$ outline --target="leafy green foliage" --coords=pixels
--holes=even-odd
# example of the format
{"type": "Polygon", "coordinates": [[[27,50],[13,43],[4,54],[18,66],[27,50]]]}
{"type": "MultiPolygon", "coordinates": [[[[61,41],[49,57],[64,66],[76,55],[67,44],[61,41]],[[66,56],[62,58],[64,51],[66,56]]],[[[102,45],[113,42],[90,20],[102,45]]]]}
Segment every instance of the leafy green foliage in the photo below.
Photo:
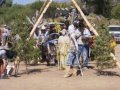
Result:
{"type": "Polygon", "coordinates": [[[111,40],[112,37],[109,33],[108,27],[107,29],[106,27],[108,26],[103,25],[102,24],[98,30],[100,31],[98,31],[100,36],[95,38],[94,47],[92,52],[94,53],[95,57],[95,58],[97,61],[97,67],[98,65],[99,69],[103,69],[109,67],[113,64],[113,61],[111,57],[110,58],[110,54],[112,50],[110,46],[111,41],[112,39],[111,40]]]}
{"type": "MultiPolygon", "coordinates": [[[[5,0],[7,1],[6,4],[1,7],[0,8],[0,25],[5,24],[9,25],[12,29],[12,33],[16,34],[17,32],[21,37],[22,39],[16,44],[15,45],[14,50],[16,50],[18,54],[18,55],[21,59],[21,60],[25,61],[26,65],[30,60],[37,60],[37,59],[39,56],[39,49],[33,47],[35,42],[34,40],[26,41],[27,37],[28,38],[30,31],[32,27],[33,26],[29,24],[26,18],[26,16],[32,17],[35,13],[36,9],[39,10],[40,10],[43,4],[43,2],[39,1],[32,4],[26,5],[27,6],[17,5],[11,5],[11,0],[5,0]]],[[[95,46],[93,50],[95,57],[98,63],[96,64],[102,68],[102,66],[108,65],[109,62],[111,62],[110,55],[109,57],[110,53],[111,50],[109,46],[110,42],[110,37],[111,37],[108,32],[108,29],[105,28],[105,26],[100,26],[99,31],[100,37],[96,37],[95,42],[95,46]]],[[[97,5],[97,13],[100,14],[101,14],[107,17],[110,16],[111,6],[110,0],[87,0],[87,3],[90,3],[90,5],[97,5]],[[92,1],[96,1],[95,3],[92,1]]],[[[50,7],[47,11],[44,17],[45,17],[49,18],[54,17],[56,10],[57,7],[61,8],[70,7],[70,2],[69,4],[65,3],[57,3],[53,2],[50,6],[50,7]]],[[[113,16],[117,18],[118,17],[120,16],[119,13],[119,6],[117,6],[113,11],[113,16]]]]}
{"type": "Polygon", "coordinates": [[[31,61],[29,60],[37,60],[40,54],[40,52],[38,48],[34,48],[35,44],[35,40],[34,39],[30,39],[28,42],[27,39],[29,36],[29,31],[30,27],[29,29],[27,25],[24,25],[24,28],[26,28],[26,31],[22,32],[24,31],[19,32],[19,36],[20,35],[22,39],[17,42],[14,48],[15,51],[17,51],[18,55],[21,59],[22,60],[27,64],[31,61]]]}
{"type": "Polygon", "coordinates": [[[11,7],[12,5],[13,0],[5,0],[5,4],[7,7],[11,7]]]}
{"type": "Polygon", "coordinates": [[[40,1],[36,2],[34,2],[34,3],[30,5],[30,8],[34,10],[40,10],[44,2],[40,1]]]}
{"type": "Polygon", "coordinates": [[[113,8],[112,13],[113,17],[120,20],[120,4],[117,5],[117,6],[113,8]]]}
{"type": "MultiPolygon", "coordinates": [[[[29,37],[29,34],[32,28],[32,25],[30,25],[26,18],[26,16],[30,16],[30,17],[34,15],[37,8],[39,11],[42,6],[43,2],[35,2],[35,3],[28,5],[24,6],[20,5],[7,6],[7,5],[0,8],[0,25],[5,24],[9,25],[12,29],[12,33],[15,34],[19,34],[21,38],[21,40],[16,43],[15,42],[15,47],[12,48],[16,51],[17,51],[17,53],[21,60],[23,60],[27,65],[30,61],[31,60],[37,60],[39,58],[40,54],[40,52],[38,48],[36,48],[32,47],[36,45],[33,44],[35,44],[35,40],[31,39],[30,41],[25,40],[29,37]]],[[[56,7],[54,6],[58,6],[54,3],[53,3],[48,11],[45,15],[50,17],[50,16],[54,15],[56,7]],[[48,12],[52,10],[53,12],[51,13],[52,12],[48,12]]],[[[7,0],[6,4],[9,3],[7,0]]]]}
{"type": "Polygon", "coordinates": [[[28,64],[30,60],[37,60],[39,56],[39,52],[40,52],[38,48],[36,48],[32,47],[36,45],[33,44],[35,44],[35,40],[32,40],[32,39],[28,41],[26,40],[29,36],[30,31],[32,27],[29,23],[26,18],[27,15],[33,15],[31,14],[35,13],[34,9],[31,8],[31,5],[24,6],[20,5],[14,5],[10,7],[3,6],[5,7],[0,8],[1,9],[0,12],[0,24],[6,24],[10,26],[11,28],[12,26],[12,33],[15,34],[19,34],[21,38],[22,39],[18,41],[13,48],[13,50],[17,51],[17,53],[20,58],[20,60],[22,60],[26,63],[24,64],[28,64]]]}
{"type": "Polygon", "coordinates": [[[92,7],[90,6],[94,6],[95,12],[97,14],[99,14],[105,16],[107,18],[111,18],[111,14],[112,6],[113,3],[111,2],[114,0],[86,0],[87,6],[92,7]]]}

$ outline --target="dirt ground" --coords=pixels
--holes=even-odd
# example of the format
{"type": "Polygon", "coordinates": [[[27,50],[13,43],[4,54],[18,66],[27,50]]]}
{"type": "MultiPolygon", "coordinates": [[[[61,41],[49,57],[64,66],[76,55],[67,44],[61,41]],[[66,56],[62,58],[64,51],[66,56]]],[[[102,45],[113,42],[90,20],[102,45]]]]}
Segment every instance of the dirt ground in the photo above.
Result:
{"type": "MultiPolygon", "coordinates": [[[[105,71],[100,74],[103,74],[99,76],[96,72],[96,70],[95,68],[91,68],[85,71],[83,71],[84,75],[83,77],[79,76],[75,77],[74,76],[69,78],[63,78],[64,74],[64,71],[59,71],[57,67],[52,67],[54,66],[48,67],[44,65],[33,66],[29,66],[30,73],[27,76],[24,72],[25,68],[22,64],[20,67],[20,73],[19,77],[12,77],[9,79],[1,79],[0,82],[0,90],[120,90],[120,69],[116,68],[114,69],[110,69],[105,71]]],[[[116,48],[116,52],[117,52],[116,56],[119,60],[120,54],[120,46],[119,44],[116,48]]],[[[92,63],[94,62],[89,62],[92,63]]],[[[89,64],[92,65],[94,64],[89,64]]]]}

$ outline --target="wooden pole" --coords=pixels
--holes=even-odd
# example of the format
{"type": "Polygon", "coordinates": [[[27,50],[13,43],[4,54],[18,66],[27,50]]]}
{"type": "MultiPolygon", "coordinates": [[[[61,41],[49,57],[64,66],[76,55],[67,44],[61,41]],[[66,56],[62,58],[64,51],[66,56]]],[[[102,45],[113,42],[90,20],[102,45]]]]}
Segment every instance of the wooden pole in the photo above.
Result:
{"type": "Polygon", "coordinates": [[[92,25],[91,25],[87,19],[79,6],[76,2],[75,0],[72,0],[73,3],[80,13],[82,17],[92,32],[97,36],[99,36],[99,35],[92,25]]]}
{"type": "Polygon", "coordinates": [[[46,6],[38,19],[33,28],[31,32],[30,31],[30,35],[28,39],[29,40],[31,38],[37,27],[39,23],[43,17],[44,13],[45,13],[52,2],[54,0],[50,0],[46,6]]]}

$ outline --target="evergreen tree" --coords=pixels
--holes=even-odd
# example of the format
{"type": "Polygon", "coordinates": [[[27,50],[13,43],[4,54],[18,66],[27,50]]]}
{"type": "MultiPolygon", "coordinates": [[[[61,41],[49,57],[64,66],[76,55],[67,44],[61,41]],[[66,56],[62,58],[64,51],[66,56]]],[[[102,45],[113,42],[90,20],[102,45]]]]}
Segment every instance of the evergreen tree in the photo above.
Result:
{"type": "Polygon", "coordinates": [[[111,16],[112,5],[111,0],[94,0],[94,2],[96,6],[96,12],[97,14],[101,14],[106,17],[108,18],[112,17],[111,16]]]}
{"type": "Polygon", "coordinates": [[[111,54],[112,48],[110,46],[112,38],[112,37],[109,33],[109,31],[106,25],[101,25],[98,29],[99,35],[101,36],[96,37],[94,43],[94,47],[92,51],[95,56],[95,60],[97,60],[97,65],[99,70],[106,69],[104,68],[112,67],[114,63],[113,59],[110,57],[110,52],[111,54]]]}
{"type": "Polygon", "coordinates": [[[113,8],[112,12],[112,16],[115,18],[120,20],[120,4],[119,4],[113,8]]]}

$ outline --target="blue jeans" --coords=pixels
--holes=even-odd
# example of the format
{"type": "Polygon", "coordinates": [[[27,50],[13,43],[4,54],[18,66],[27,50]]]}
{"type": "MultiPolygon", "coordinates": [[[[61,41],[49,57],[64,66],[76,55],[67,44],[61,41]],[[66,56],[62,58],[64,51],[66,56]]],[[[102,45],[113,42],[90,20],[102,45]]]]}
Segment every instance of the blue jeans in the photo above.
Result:
{"type": "Polygon", "coordinates": [[[89,53],[90,52],[89,47],[89,45],[85,45],[85,47],[87,51],[88,55],[87,53],[89,59],[90,56],[89,53]]]}
{"type": "Polygon", "coordinates": [[[78,45],[78,58],[79,60],[81,55],[82,55],[83,61],[83,66],[82,64],[83,67],[88,66],[88,51],[86,47],[84,46],[86,45],[78,45]]]}
{"type": "Polygon", "coordinates": [[[76,60],[76,55],[75,51],[71,50],[70,50],[69,54],[68,52],[67,63],[66,62],[67,66],[74,66],[78,65],[77,58],[76,60]]]}

